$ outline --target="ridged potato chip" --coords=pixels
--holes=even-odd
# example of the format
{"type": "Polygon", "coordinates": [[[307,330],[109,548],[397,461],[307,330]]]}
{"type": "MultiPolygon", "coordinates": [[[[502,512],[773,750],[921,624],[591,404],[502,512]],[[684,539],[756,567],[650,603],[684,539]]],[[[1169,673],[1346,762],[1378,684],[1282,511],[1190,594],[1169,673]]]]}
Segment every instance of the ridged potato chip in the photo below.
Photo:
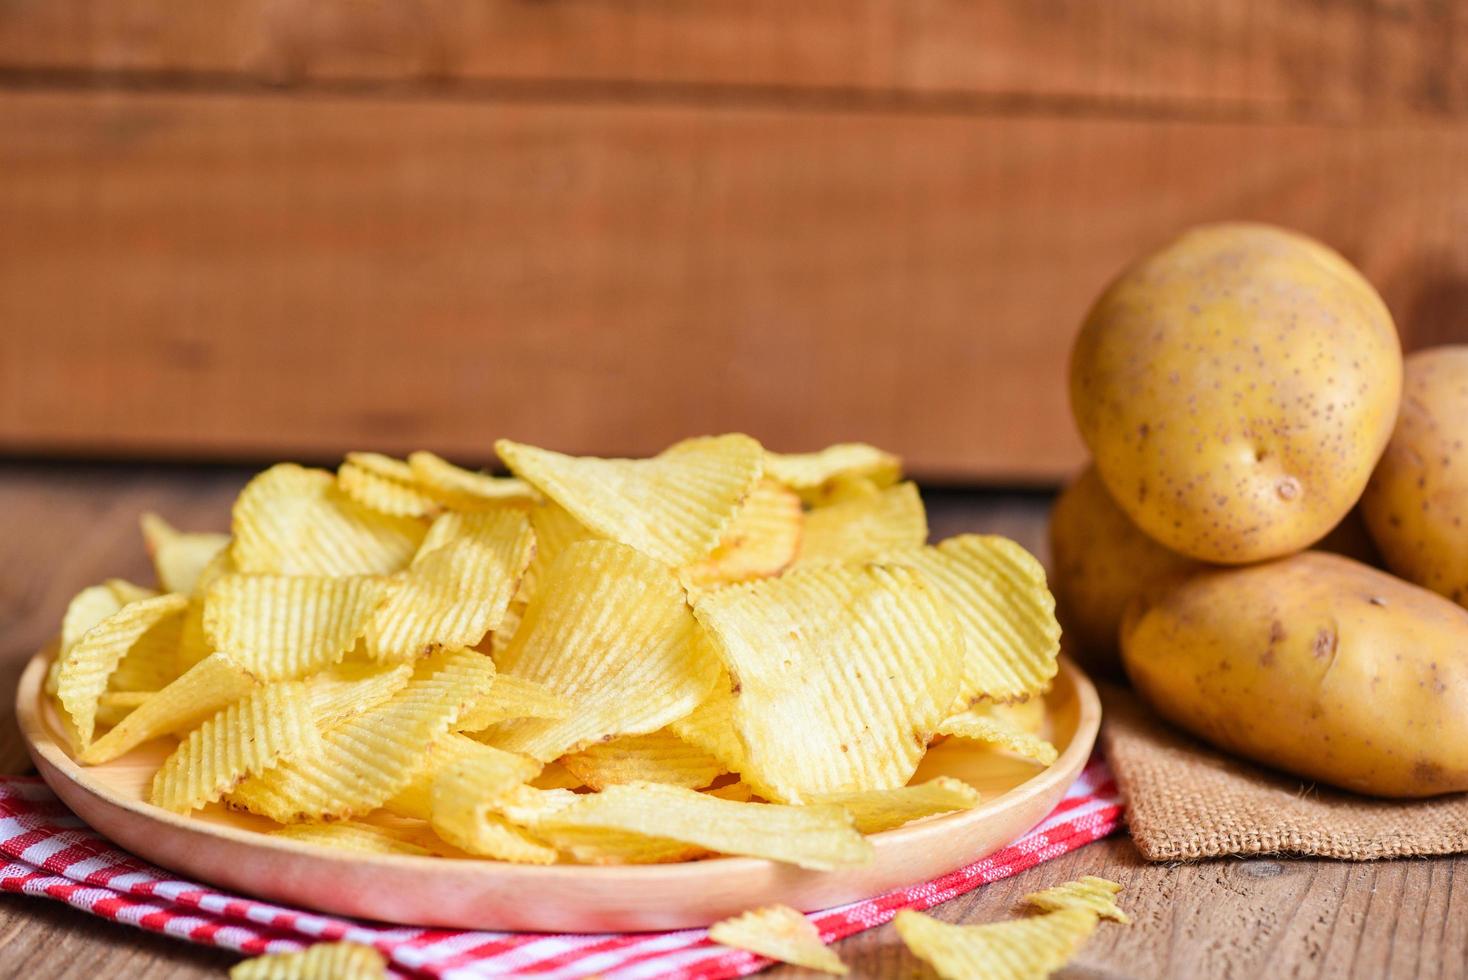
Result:
{"type": "Polygon", "coordinates": [[[741,776],[765,798],[795,803],[820,794],[900,787],[910,779],[925,751],[928,736],[947,713],[964,666],[964,642],[954,617],[914,570],[897,565],[831,566],[795,569],[780,577],[721,589],[701,599],[694,611],[711,635],[736,686],[734,724],[747,753],[741,776]]]}
{"type": "Polygon", "coordinates": [[[313,720],[319,731],[326,732],[367,710],[385,702],[405,686],[412,676],[412,668],[407,664],[387,665],[364,663],[341,663],[312,675],[307,682],[313,720]]]}
{"type": "Polygon", "coordinates": [[[735,700],[731,680],[726,671],[721,670],[719,677],[709,695],[689,714],[672,722],[669,727],[672,732],[690,744],[704,751],[720,762],[727,772],[741,772],[745,764],[745,749],[736,729],[734,719],[735,700]]]}
{"type": "Polygon", "coordinates": [[[232,556],[239,572],[329,576],[391,574],[406,566],[416,551],[427,529],[421,520],[380,514],[356,503],[338,488],[333,473],[281,463],[256,476],[243,490],[234,504],[232,556]]]}
{"type": "Polygon", "coordinates": [[[386,959],[370,946],[349,942],[324,942],[299,952],[271,954],[242,961],[230,969],[229,980],[385,980],[387,973],[386,959]]]}
{"type": "Polygon", "coordinates": [[[230,538],[228,534],[180,532],[157,514],[149,512],[142,515],[140,523],[147,550],[152,560],[159,585],[164,592],[191,594],[204,568],[229,546],[230,538]]]}
{"type": "Polygon", "coordinates": [[[1054,612],[1054,599],[1047,587],[1044,569],[1036,559],[1016,543],[998,536],[966,534],[948,538],[935,546],[917,549],[893,559],[917,567],[953,610],[962,628],[968,652],[966,668],[959,693],[959,707],[981,696],[996,700],[1012,700],[1033,696],[1047,689],[1058,668],[1060,628],[1054,612]]]}
{"type": "Polygon", "coordinates": [[[349,452],[337,473],[337,485],[344,494],[360,505],[374,512],[396,517],[422,517],[436,513],[442,508],[437,500],[418,486],[413,472],[406,462],[382,454],[366,452],[349,452]]]}
{"type": "Polygon", "coordinates": [[[1130,923],[1130,918],[1116,903],[1115,899],[1122,889],[1121,884],[1102,878],[1090,875],[1027,895],[1023,900],[1026,905],[1050,912],[1075,908],[1087,910],[1101,918],[1110,919],[1122,924],[1130,923]]]}
{"type": "Polygon", "coordinates": [[[366,854],[416,856],[431,856],[433,852],[411,840],[407,834],[395,833],[379,826],[355,821],[294,824],[270,831],[270,836],[326,848],[366,854]]]}
{"type": "Polygon", "coordinates": [[[951,925],[909,909],[900,910],[892,922],[904,944],[915,955],[930,964],[945,980],[1015,980],[1046,977],[1065,964],[1095,930],[1098,917],[1085,910],[1071,909],[1015,920],[979,925],[951,925]]]}
{"type": "MultiPolygon", "coordinates": [[[[109,691],[102,694],[99,699],[96,717],[97,726],[112,727],[119,723],[146,700],[157,692],[131,691],[109,691]]],[[[94,741],[93,746],[99,743],[94,741]]]]}
{"type": "Polygon", "coordinates": [[[489,743],[546,762],[612,736],[649,733],[689,713],[706,697],[718,675],[719,664],[695,622],[673,570],[627,546],[609,541],[590,541],[570,545],[548,572],[511,644],[498,658],[504,673],[539,684],[573,704],[574,713],[561,719],[526,719],[506,722],[489,730],[489,743]]]}
{"type": "Polygon", "coordinates": [[[762,480],[752,490],[726,530],[717,547],[708,556],[683,568],[679,576],[690,591],[702,591],[726,584],[776,575],[794,560],[799,549],[804,518],[800,497],[769,480],[762,480]]]}
{"type": "Polygon", "coordinates": [[[763,470],[763,451],[758,442],[743,434],[684,440],[651,459],[606,459],[570,456],[506,440],[496,442],[496,451],[512,472],[569,511],[581,524],[605,537],[626,544],[651,557],[675,567],[700,559],[714,549],[763,470]]]}
{"type": "Polygon", "coordinates": [[[321,751],[320,738],[312,717],[310,696],[303,682],[287,682],[266,685],[227,706],[193,730],[155,772],[149,802],[177,813],[186,813],[218,800],[244,777],[260,773],[282,760],[296,754],[321,751]]]}
{"type": "Polygon", "coordinates": [[[540,684],[515,676],[501,673],[497,676],[489,692],[463,713],[455,726],[462,732],[477,732],[503,721],[522,718],[561,719],[572,715],[573,707],[569,701],[540,684]]]}
{"type": "Polygon", "coordinates": [[[530,781],[529,785],[536,789],[558,789],[573,790],[581,788],[584,784],[556,761],[545,765],[540,774],[530,781]]]}
{"type": "Polygon", "coordinates": [[[181,674],[179,653],[187,612],[186,608],[184,614],[167,616],[144,632],[129,649],[108,680],[108,689],[118,691],[158,691],[181,674]]]}
{"type": "Polygon", "coordinates": [[[573,854],[584,848],[596,850],[598,833],[635,834],[658,840],[676,841],[724,854],[759,857],[818,870],[869,864],[873,853],[870,843],[853,828],[849,813],[836,806],[797,806],[732,802],[684,788],[650,783],[613,785],[598,793],[579,795],[568,805],[540,816],[528,826],[532,833],[573,854]]]}
{"type": "Polygon", "coordinates": [[[107,688],[109,679],[130,649],[149,631],[169,619],[179,617],[188,603],[186,597],[175,595],[162,595],[129,603],[89,629],[62,657],[57,679],[58,699],[74,726],[83,750],[90,746],[95,730],[96,711],[100,696],[107,688]]]}
{"type": "Polygon", "coordinates": [[[228,704],[250,693],[259,683],[226,654],[214,654],[204,659],[161,690],[147,698],[110,730],[81,752],[79,760],[88,765],[102,764],[119,757],[142,743],[167,734],[187,731],[228,704]]]}
{"type": "Polygon", "coordinates": [[[551,864],[558,858],[556,849],[509,821],[495,809],[495,801],[537,774],[541,766],[532,760],[471,742],[477,749],[451,762],[436,773],[431,790],[431,823],[435,832],[447,842],[468,853],[516,863],[551,864]]]}
{"type": "Polygon", "coordinates": [[[947,718],[936,728],[935,733],[976,741],[1000,748],[1041,765],[1050,766],[1058,757],[1058,752],[1050,742],[1017,726],[992,710],[994,706],[981,704],[947,718]]]}
{"type": "Polygon", "coordinates": [[[446,514],[436,522],[430,540],[441,525],[450,528],[445,544],[417,556],[373,615],[366,631],[366,649],[373,658],[390,662],[412,660],[437,647],[474,646],[499,625],[535,550],[534,538],[528,518],[518,510],[506,509],[470,515],[446,514]]]}
{"type": "Polygon", "coordinates": [[[879,833],[925,817],[972,808],[980,802],[980,793],[967,783],[948,777],[939,777],[923,783],[891,789],[832,794],[816,798],[815,802],[841,806],[851,814],[857,830],[864,834],[879,833]]]}
{"type": "Polygon", "coordinates": [[[100,584],[86,587],[71,599],[62,620],[59,645],[59,662],[88,631],[120,610],[123,604],[107,584],[100,584]]]}
{"type": "Polygon", "coordinates": [[[449,732],[462,711],[491,686],[496,671],[490,657],[472,650],[449,649],[435,653],[418,664],[412,680],[389,700],[356,716],[324,734],[322,752],[295,757],[262,774],[244,779],[228,797],[230,803],[282,823],[343,819],[371,812],[408,785],[423,762],[424,748],[449,732]]]}
{"type": "Polygon", "coordinates": [[[849,971],[836,953],[822,942],[819,931],[802,913],[785,905],[775,905],[749,911],[737,916],[714,923],[708,930],[709,939],[719,944],[753,952],[771,959],[831,974],[846,975],[849,971]]]}
{"type": "Polygon", "coordinates": [[[158,596],[158,591],[118,578],[112,578],[107,580],[105,584],[112,593],[121,607],[131,603],[158,596]]]}
{"type": "Polygon", "coordinates": [[[524,576],[517,598],[518,602],[527,603],[537,590],[547,571],[567,547],[580,541],[603,540],[602,536],[587,528],[561,506],[551,501],[544,501],[529,511],[536,543],[535,554],[524,576]]]}
{"type": "MultiPolygon", "coordinates": [[[[558,833],[560,848],[564,856],[578,862],[598,865],[667,863],[691,860],[708,855],[707,849],[679,841],[649,836],[634,832],[595,827],[588,829],[564,829],[558,833]]],[[[532,827],[585,798],[566,789],[539,789],[519,785],[493,801],[493,808],[512,824],[523,829],[532,827]]]]}
{"type": "MultiPolygon", "coordinates": [[[[383,803],[383,809],[396,816],[429,821],[432,815],[432,799],[433,785],[440,772],[456,764],[484,756],[494,757],[509,755],[458,733],[449,733],[426,746],[422,759],[416,764],[411,780],[399,791],[383,803]]],[[[525,779],[533,778],[539,765],[522,756],[511,756],[512,758],[526,760],[529,775],[525,779]]]]}
{"type": "Polygon", "coordinates": [[[517,478],[498,477],[461,468],[430,452],[418,451],[409,455],[408,464],[421,489],[446,506],[459,511],[494,509],[508,505],[523,506],[534,502],[538,496],[529,485],[517,478]]]}
{"type": "Polygon", "coordinates": [[[907,482],[882,490],[879,494],[848,499],[806,513],[798,558],[799,565],[881,560],[922,545],[927,540],[928,530],[925,510],[915,485],[907,482]]]}
{"type": "Polygon", "coordinates": [[[618,737],[561,757],[560,764],[592,790],[600,790],[611,785],[638,782],[656,783],[691,788],[706,787],[726,771],[719,760],[688,743],[666,728],[649,734],[618,737]]]}
{"type": "Polygon", "coordinates": [[[869,445],[858,443],[833,444],[817,452],[787,454],[767,451],[765,455],[765,474],[772,480],[799,493],[809,502],[814,502],[828,485],[843,478],[863,478],[879,488],[894,484],[901,476],[901,462],[898,457],[869,445]]]}
{"type": "Polygon", "coordinates": [[[329,577],[249,574],[223,576],[210,587],[205,602],[203,626],[213,648],[227,651],[252,674],[266,681],[299,678],[340,661],[364,633],[376,610],[390,591],[386,580],[373,576],[329,577]]]}

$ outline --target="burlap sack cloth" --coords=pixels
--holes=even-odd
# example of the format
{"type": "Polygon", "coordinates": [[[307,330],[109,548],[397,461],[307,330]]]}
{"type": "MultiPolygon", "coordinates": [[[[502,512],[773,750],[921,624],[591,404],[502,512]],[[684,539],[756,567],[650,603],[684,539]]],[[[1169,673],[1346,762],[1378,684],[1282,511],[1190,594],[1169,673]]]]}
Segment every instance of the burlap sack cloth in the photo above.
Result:
{"type": "Polygon", "coordinates": [[[1100,684],[1105,705],[1101,741],[1127,804],[1127,820],[1134,843],[1145,858],[1156,861],[1190,860],[1228,855],[1280,853],[1356,860],[1468,852],[1468,793],[1417,801],[1376,800],[1311,784],[1222,755],[1161,722],[1129,690],[1100,684]]]}

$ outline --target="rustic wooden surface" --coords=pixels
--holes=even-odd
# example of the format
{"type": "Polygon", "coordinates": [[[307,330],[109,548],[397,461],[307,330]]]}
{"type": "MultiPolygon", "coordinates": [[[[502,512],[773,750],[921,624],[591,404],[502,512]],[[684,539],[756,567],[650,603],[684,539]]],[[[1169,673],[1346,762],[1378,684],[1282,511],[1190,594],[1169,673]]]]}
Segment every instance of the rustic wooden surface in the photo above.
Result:
{"type": "MultiPolygon", "coordinates": [[[[1022,894],[1087,872],[1112,877],[1126,886],[1125,903],[1137,921],[1127,928],[1104,924],[1062,976],[1077,978],[1317,977],[1446,979],[1468,976],[1468,857],[1354,864],[1309,860],[1228,860],[1159,867],[1143,862],[1124,836],[1117,836],[944,904],[935,913],[950,921],[981,922],[1007,917],[1022,894]]],[[[248,474],[236,470],[111,467],[0,463],[0,675],[5,706],[23,661],[53,632],[66,601],[81,586],[114,574],[146,581],[148,570],[136,532],[136,515],[142,509],[155,509],[182,526],[201,529],[225,526],[229,502],[248,474]]],[[[94,977],[189,978],[221,975],[234,957],[99,921],[54,902],[0,896],[0,975],[90,978],[94,977]]],[[[929,494],[933,532],[938,537],[964,530],[986,530],[1009,535],[1043,553],[1045,495],[929,494]]],[[[837,949],[858,977],[926,976],[905,953],[889,926],[844,940],[837,949]]],[[[0,772],[22,772],[27,765],[11,720],[0,721],[0,772]]],[[[795,977],[800,971],[778,970],[766,975],[795,977]]]]}

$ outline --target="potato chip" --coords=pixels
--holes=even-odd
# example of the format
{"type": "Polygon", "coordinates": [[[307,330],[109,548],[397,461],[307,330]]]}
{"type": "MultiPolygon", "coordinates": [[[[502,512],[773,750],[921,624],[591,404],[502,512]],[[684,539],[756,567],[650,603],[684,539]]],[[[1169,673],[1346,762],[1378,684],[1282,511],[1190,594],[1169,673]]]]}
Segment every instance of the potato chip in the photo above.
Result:
{"type": "Polygon", "coordinates": [[[190,595],[204,568],[230,545],[230,537],[225,534],[180,532],[157,514],[147,512],[140,519],[141,529],[161,590],[190,595]]]}
{"type": "Polygon", "coordinates": [[[525,757],[499,751],[470,741],[477,749],[450,763],[437,773],[432,786],[431,821],[433,828],[444,840],[468,853],[517,863],[546,864],[555,863],[557,850],[512,823],[494,809],[494,800],[536,775],[541,766],[525,757]]]}
{"type": "Polygon", "coordinates": [[[747,753],[741,775],[765,798],[795,803],[820,794],[901,787],[909,780],[925,751],[928,735],[946,715],[963,668],[963,640],[953,616],[914,570],[898,566],[864,565],[799,568],[782,576],[718,590],[697,603],[696,615],[709,631],[735,684],[734,724],[747,753]]]}
{"type": "Polygon", "coordinates": [[[294,824],[271,831],[269,836],[325,848],[360,853],[384,855],[431,856],[430,850],[410,840],[407,834],[396,833],[375,825],[354,821],[294,824]]]}
{"type": "Polygon", "coordinates": [[[541,771],[529,784],[532,788],[541,789],[559,789],[572,790],[580,788],[584,785],[580,779],[575,776],[557,762],[553,762],[545,765],[541,771]]]}
{"type": "MultiPolygon", "coordinates": [[[[403,788],[383,803],[383,809],[396,816],[429,821],[432,815],[432,798],[433,784],[440,772],[458,763],[481,757],[497,758],[502,755],[509,755],[458,733],[449,733],[426,746],[422,758],[416,763],[411,779],[403,788]]],[[[524,760],[528,774],[520,783],[536,775],[538,765],[525,757],[511,755],[512,759],[524,760]]]]}
{"type": "Polygon", "coordinates": [[[816,927],[799,911],[784,905],[775,905],[749,911],[737,916],[714,923],[708,930],[709,939],[722,945],[750,951],[774,960],[832,974],[845,975],[849,970],[834,951],[825,945],[816,927]]]}
{"type": "Polygon", "coordinates": [[[809,501],[829,484],[842,478],[863,478],[880,488],[896,483],[901,475],[901,462],[899,458],[874,447],[858,443],[834,444],[816,452],[788,454],[769,452],[765,453],[765,473],[772,480],[799,493],[809,501]]]}
{"type": "Polygon", "coordinates": [[[113,578],[107,580],[105,585],[113,594],[117,602],[122,606],[145,599],[156,597],[160,594],[156,590],[141,586],[123,579],[113,578]]]}
{"type": "Polygon", "coordinates": [[[814,802],[841,806],[852,815],[856,828],[863,834],[879,833],[925,817],[973,808],[980,802],[980,793],[967,783],[948,777],[939,777],[923,783],[891,789],[823,795],[814,802]]]}
{"type": "Polygon", "coordinates": [[[747,435],[734,434],[685,440],[653,458],[639,460],[574,457],[505,440],[495,443],[499,456],[513,472],[570,512],[579,522],[604,537],[626,544],[653,558],[676,567],[702,558],[715,548],[742,503],[760,477],[764,464],[762,447],[747,435]]]}
{"type": "Polygon", "coordinates": [[[183,814],[218,800],[244,777],[261,773],[283,758],[309,751],[320,752],[320,737],[312,718],[311,701],[304,682],[286,682],[266,685],[219,711],[187,736],[155,773],[149,798],[154,805],[183,814]]]}
{"type": "Polygon", "coordinates": [[[147,698],[108,732],[83,751],[79,757],[84,764],[95,765],[111,761],[147,741],[172,733],[187,731],[228,704],[246,695],[257,686],[257,681],[226,654],[214,654],[197,664],[161,690],[147,698]]]}
{"type": "Polygon", "coordinates": [[[1027,895],[1023,900],[1026,905],[1049,912],[1075,908],[1087,910],[1099,917],[1125,924],[1130,923],[1130,918],[1116,903],[1115,899],[1122,889],[1121,884],[1102,878],[1090,875],[1027,895]]]}
{"type": "Polygon", "coordinates": [[[1096,929],[1097,917],[1087,910],[1071,909],[1023,919],[979,925],[951,925],[910,909],[900,910],[892,922],[904,944],[915,955],[930,964],[939,975],[950,980],[1014,980],[1046,977],[1065,964],[1096,929]]]}
{"type": "Polygon", "coordinates": [[[579,541],[604,540],[601,536],[587,528],[566,510],[554,502],[544,501],[529,512],[536,543],[536,551],[522,581],[516,600],[525,604],[535,593],[546,572],[566,548],[579,541]]]}
{"type": "Polygon", "coordinates": [[[731,681],[727,672],[721,670],[720,675],[709,695],[689,714],[672,722],[669,727],[674,734],[718,760],[728,772],[740,772],[745,764],[745,750],[734,724],[735,701],[731,681]]]}
{"type": "Polygon", "coordinates": [[[187,615],[186,609],[184,615],[168,616],[144,632],[131,647],[108,679],[108,689],[120,691],[159,691],[181,673],[179,655],[182,633],[187,615]]]}
{"type": "Polygon", "coordinates": [[[798,561],[802,565],[821,563],[880,560],[918,547],[926,541],[928,532],[925,510],[915,485],[907,482],[886,489],[874,496],[854,498],[813,510],[806,514],[798,561]]]}
{"type": "Polygon", "coordinates": [[[295,757],[262,774],[245,780],[227,797],[232,804],[283,823],[347,818],[372,811],[409,784],[423,760],[423,748],[449,732],[461,712],[491,686],[496,671],[490,657],[471,650],[452,649],[437,652],[419,663],[411,680],[389,700],[361,713],[324,734],[322,752],[295,757]]]}
{"type": "Polygon", "coordinates": [[[132,691],[115,692],[103,692],[99,699],[95,723],[99,726],[111,727],[121,722],[128,715],[156,692],[132,691]]]}
{"type": "Polygon", "coordinates": [[[408,464],[421,489],[444,505],[459,511],[494,509],[508,505],[524,506],[534,502],[538,496],[528,484],[517,478],[496,477],[485,473],[470,471],[454,465],[430,452],[419,451],[409,454],[408,464]]]}
{"type": "Polygon", "coordinates": [[[381,454],[365,452],[349,452],[337,473],[337,484],[341,491],[358,504],[375,512],[397,517],[421,517],[437,513],[441,508],[439,502],[417,485],[416,477],[406,462],[381,454]]]}
{"type": "MultiPolygon", "coordinates": [[[[634,832],[595,828],[584,830],[573,828],[559,832],[563,854],[572,860],[592,864],[647,864],[686,861],[705,856],[709,853],[705,848],[670,839],[650,837],[634,832]]],[[[523,829],[531,827],[584,798],[566,789],[541,790],[526,785],[515,787],[493,800],[493,808],[512,824],[523,829]]]]}
{"type": "Polygon", "coordinates": [[[522,718],[559,719],[568,717],[573,711],[571,703],[540,684],[515,676],[503,673],[496,676],[493,686],[481,699],[463,713],[456,724],[460,731],[476,732],[503,721],[522,718]]]}
{"type": "Polygon", "coordinates": [[[232,556],[239,572],[329,576],[389,574],[407,566],[426,532],[425,524],[417,519],[384,515],[359,505],[339,489],[331,472],[281,463],[256,476],[243,490],[234,504],[232,556]]]}
{"type": "MultiPolygon", "coordinates": [[[[486,649],[494,655],[499,656],[509,645],[523,620],[526,604],[517,599],[512,601],[507,608],[498,627],[491,631],[488,641],[482,641],[476,647],[482,650],[486,649]]],[[[526,579],[522,578],[522,591],[526,579]]]]}
{"type": "Polygon", "coordinates": [[[312,716],[317,728],[322,731],[328,731],[361,713],[387,701],[407,684],[413,674],[409,664],[387,665],[356,663],[342,663],[312,675],[308,682],[312,716]]]}
{"type": "Polygon", "coordinates": [[[813,510],[848,501],[879,496],[884,488],[869,478],[857,475],[846,475],[835,477],[825,483],[819,490],[807,493],[803,499],[813,510]]]}
{"type": "Polygon", "coordinates": [[[63,656],[57,679],[58,699],[74,725],[83,751],[90,745],[95,731],[96,710],[100,696],[107,688],[108,680],[128,652],[144,634],[169,619],[179,617],[188,603],[184,596],[164,595],[129,603],[91,628],[63,656]]]}
{"type": "Polygon", "coordinates": [[[763,480],[755,486],[724,533],[717,547],[707,556],[683,568],[679,576],[690,591],[702,591],[723,585],[777,574],[793,561],[799,548],[804,517],[799,497],[770,480],[763,480]]]}
{"type": "Polygon", "coordinates": [[[58,664],[83,636],[94,627],[118,612],[124,605],[117,598],[112,588],[105,584],[88,586],[72,598],[63,617],[60,636],[58,664]]]}
{"type": "Polygon", "coordinates": [[[752,802],[756,795],[751,787],[740,779],[723,785],[718,785],[701,791],[708,795],[721,799],[739,802],[752,802]]]}
{"type": "Polygon", "coordinates": [[[636,782],[656,783],[691,788],[707,786],[726,771],[717,759],[692,745],[666,728],[648,734],[618,737],[561,757],[560,764],[594,791],[611,785],[636,782]]]}
{"type": "Polygon", "coordinates": [[[759,857],[818,870],[869,864],[873,853],[870,843],[853,828],[849,813],[836,806],[796,806],[733,802],[679,787],[647,783],[612,785],[601,792],[577,796],[571,804],[538,817],[528,826],[533,834],[575,854],[583,847],[595,849],[600,832],[629,833],[661,840],[676,841],[724,854],[759,857]]]}
{"type": "Polygon", "coordinates": [[[373,576],[324,577],[251,574],[238,574],[222,577],[211,586],[205,599],[204,628],[213,648],[225,650],[254,675],[264,680],[296,679],[340,661],[365,632],[373,614],[389,592],[385,579],[373,576]]]}
{"type": "Polygon", "coordinates": [[[991,705],[981,704],[945,719],[936,729],[935,733],[976,741],[1000,748],[1026,759],[1048,767],[1059,757],[1056,748],[1049,742],[1016,726],[991,710],[991,705]]]}
{"type": "Polygon", "coordinates": [[[271,954],[242,961],[230,969],[229,980],[383,980],[388,976],[386,961],[383,956],[370,946],[349,942],[318,943],[301,952],[271,954]]]}
{"type": "Polygon", "coordinates": [[[385,601],[377,608],[366,631],[366,649],[373,658],[389,662],[413,659],[436,647],[474,646],[499,624],[534,553],[534,538],[528,518],[520,511],[509,509],[470,515],[446,514],[434,523],[459,529],[443,545],[416,557],[385,601]]]}
{"type": "Polygon", "coordinates": [[[934,547],[919,548],[894,559],[917,567],[953,610],[963,630],[968,655],[957,708],[981,696],[997,700],[1019,699],[1044,692],[1057,670],[1060,630],[1042,565],[1019,545],[999,536],[965,534],[947,539],[934,547]]]}
{"type": "Polygon", "coordinates": [[[590,541],[570,545],[548,572],[511,644],[499,658],[504,673],[542,685],[574,705],[573,715],[558,719],[528,719],[506,722],[491,730],[490,743],[546,762],[612,736],[649,733],[691,712],[710,691],[719,671],[719,663],[698,629],[673,570],[627,546],[608,541],[590,541]]]}

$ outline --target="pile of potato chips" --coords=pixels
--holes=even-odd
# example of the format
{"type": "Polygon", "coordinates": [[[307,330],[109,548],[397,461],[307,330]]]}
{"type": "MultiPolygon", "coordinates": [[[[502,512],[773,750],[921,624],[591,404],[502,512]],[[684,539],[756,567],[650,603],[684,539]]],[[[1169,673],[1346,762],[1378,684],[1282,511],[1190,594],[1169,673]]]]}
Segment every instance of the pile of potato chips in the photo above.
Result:
{"type": "Polygon", "coordinates": [[[868,834],[976,804],[978,792],[953,778],[907,785],[933,739],[970,739],[1048,765],[1056,751],[1039,736],[1037,700],[1055,674],[1059,632],[1041,566],[1006,539],[966,534],[929,547],[924,504],[892,455],[855,443],[806,454],[775,454],[744,434],[688,439],[647,460],[575,457],[503,440],[495,446],[511,478],[468,471],[423,451],[404,460],[353,452],[335,473],[282,463],[254,477],[235,501],[231,535],[181,533],[151,514],[142,521],[159,591],[115,580],[83,590],[68,608],[48,685],[83,764],[103,764],[161,736],[178,740],[152,781],[151,802],[179,814],[224,804],[276,821],[275,835],[310,844],[390,854],[473,856],[517,862],[665,862],[741,853],[823,870],[870,861],[868,834]]]}

